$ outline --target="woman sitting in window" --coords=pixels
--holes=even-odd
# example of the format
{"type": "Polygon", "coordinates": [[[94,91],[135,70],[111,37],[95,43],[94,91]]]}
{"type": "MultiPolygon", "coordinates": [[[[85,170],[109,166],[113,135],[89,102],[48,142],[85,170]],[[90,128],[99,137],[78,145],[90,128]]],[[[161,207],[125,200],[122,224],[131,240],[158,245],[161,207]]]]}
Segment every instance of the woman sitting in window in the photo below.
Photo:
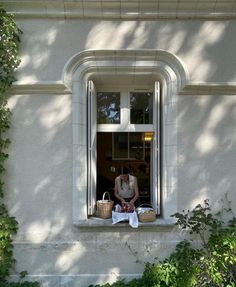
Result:
{"type": "Polygon", "coordinates": [[[115,196],[121,203],[122,207],[127,206],[132,209],[134,209],[134,204],[137,199],[138,199],[139,195],[137,179],[135,176],[129,174],[129,169],[126,167],[122,167],[120,170],[120,174],[119,176],[115,178],[115,196]]]}

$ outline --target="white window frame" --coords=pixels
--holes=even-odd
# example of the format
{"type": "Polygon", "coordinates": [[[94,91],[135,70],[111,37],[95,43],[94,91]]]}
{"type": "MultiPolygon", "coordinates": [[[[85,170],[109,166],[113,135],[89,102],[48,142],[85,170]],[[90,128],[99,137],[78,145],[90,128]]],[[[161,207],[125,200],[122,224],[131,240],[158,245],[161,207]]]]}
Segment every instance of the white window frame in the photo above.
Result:
{"type": "Polygon", "coordinates": [[[88,131],[88,141],[87,139],[88,144],[88,148],[87,152],[88,156],[88,193],[87,197],[89,198],[87,200],[88,204],[87,208],[88,210],[88,215],[91,215],[95,213],[96,203],[96,196],[94,196],[96,189],[97,181],[96,183],[97,175],[97,120],[97,94],[96,89],[94,83],[90,80],[87,84],[88,114],[88,127],[87,125],[88,131]]]}
{"type": "Polygon", "coordinates": [[[151,203],[156,213],[160,215],[160,205],[161,183],[160,176],[161,178],[161,161],[160,163],[161,153],[160,140],[161,134],[160,111],[161,110],[160,103],[160,82],[154,82],[152,87],[139,87],[135,86],[121,87],[119,86],[111,88],[105,87],[100,87],[97,92],[116,92],[120,93],[120,124],[97,124],[97,100],[96,89],[94,83],[90,80],[87,85],[88,87],[88,161],[88,216],[94,215],[96,208],[96,178],[97,174],[96,167],[96,132],[154,132],[152,154],[152,161],[151,163],[152,169],[150,181],[151,181],[151,203]],[[130,113],[130,92],[153,92],[153,104],[152,108],[153,114],[153,124],[131,124],[130,121],[131,118],[130,113]]]}
{"type": "MultiPolygon", "coordinates": [[[[130,134],[132,133],[127,132],[128,134],[128,141],[127,145],[128,149],[127,157],[121,158],[123,157],[115,157],[114,152],[115,147],[114,146],[114,133],[113,131],[112,140],[112,160],[116,161],[117,160],[132,160],[130,161],[137,159],[134,157],[130,157],[130,147],[129,149],[130,141],[130,134]]],[[[145,151],[145,147],[144,142],[142,147],[143,153],[142,160],[144,159],[145,153],[144,155],[145,151]]]]}
{"type": "Polygon", "coordinates": [[[98,87],[99,91],[97,92],[120,92],[120,98],[121,114],[120,112],[121,119],[120,124],[98,124],[97,131],[100,132],[114,132],[112,131],[121,132],[123,131],[128,132],[141,132],[145,130],[146,131],[153,131],[153,124],[131,124],[130,121],[130,110],[129,95],[128,97],[129,92],[135,91],[140,92],[153,92],[154,95],[154,86],[153,84],[153,88],[143,86],[142,88],[136,86],[120,87],[120,86],[109,88],[105,86],[106,87],[98,87]]]}

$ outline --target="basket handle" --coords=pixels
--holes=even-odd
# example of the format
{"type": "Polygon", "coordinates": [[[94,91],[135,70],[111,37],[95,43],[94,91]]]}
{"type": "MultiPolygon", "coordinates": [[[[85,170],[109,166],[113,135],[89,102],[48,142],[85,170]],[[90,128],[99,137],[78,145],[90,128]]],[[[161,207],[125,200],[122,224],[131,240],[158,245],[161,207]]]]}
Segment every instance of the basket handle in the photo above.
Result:
{"type": "Polygon", "coordinates": [[[102,201],[106,200],[105,199],[105,195],[107,194],[109,199],[108,199],[110,202],[110,196],[109,191],[108,193],[107,191],[103,193],[102,201]]]}
{"type": "Polygon", "coordinates": [[[152,205],[147,203],[144,203],[140,205],[136,208],[148,206],[149,207],[153,208],[153,206],[152,205]]]}

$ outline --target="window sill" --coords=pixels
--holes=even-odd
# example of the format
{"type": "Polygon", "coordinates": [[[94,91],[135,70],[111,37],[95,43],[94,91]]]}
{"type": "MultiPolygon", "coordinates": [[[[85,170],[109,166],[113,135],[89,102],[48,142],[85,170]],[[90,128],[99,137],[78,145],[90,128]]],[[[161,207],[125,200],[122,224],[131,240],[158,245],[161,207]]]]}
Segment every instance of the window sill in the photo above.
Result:
{"type": "Polygon", "coordinates": [[[89,219],[76,221],[73,223],[75,227],[86,229],[90,229],[92,228],[102,230],[115,230],[113,229],[127,230],[127,229],[135,231],[172,231],[175,226],[175,222],[170,220],[167,220],[162,218],[158,218],[154,221],[152,222],[148,222],[144,223],[140,222],[138,228],[132,228],[127,221],[122,222],[114,224],[112,224],[112,219],[103,219],[96,217],[90,217],[89,219]]]}

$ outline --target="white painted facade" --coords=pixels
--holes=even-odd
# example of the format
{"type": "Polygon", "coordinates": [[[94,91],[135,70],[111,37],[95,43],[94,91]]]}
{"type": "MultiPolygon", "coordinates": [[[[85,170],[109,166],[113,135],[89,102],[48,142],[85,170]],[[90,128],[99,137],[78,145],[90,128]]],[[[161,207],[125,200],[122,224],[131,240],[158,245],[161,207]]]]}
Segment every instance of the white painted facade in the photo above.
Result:
{"type": "Polygon", "coordinates": [[[177,7],[175,1],[167,1],[169,5],[153,9],[160,1],[150,1],[146,6],[140,1],[1,1],[9,11],[15,13],[17,22],[23,31],[21,55],[22,61],[17,73],[17,80],[10,92],[9,105],[13,113],[12,119],[10,157],[7,164],[7,202],[10,212],[19,220],[19,230],[14,242],[18,270],[28,270],[30,280],[39,280],[43,286],[84,286],[114,281],[118,278],[132,279],[141,275],[146,261],[152,261],[157,256],[161,258],[168,256],[178,242],[188,235],[177,230],[170,215],[183,209],[190,209],[205,199],[209,199],[214,211],[219,211],[226,193],[236,212],[235,178],[236,162],[236,58],[234,50],[236,43],[235,1],[213,1],[206,7],[200,0],[198,7],[191,1],[177,7]],[[154,85],[156,80],[161,82],[163,99],[162,126],[163,130],[162,161],[161,217],[151,224],[141,224],[138,229],[133,229],[127,224],[112,225],[110,220],[88,219],[87,214],[87,116],[86,83],[90,79],[100,86],[118,85],[154,85]],[[137,263],[138,258],[143,264],[137,263]]]}

